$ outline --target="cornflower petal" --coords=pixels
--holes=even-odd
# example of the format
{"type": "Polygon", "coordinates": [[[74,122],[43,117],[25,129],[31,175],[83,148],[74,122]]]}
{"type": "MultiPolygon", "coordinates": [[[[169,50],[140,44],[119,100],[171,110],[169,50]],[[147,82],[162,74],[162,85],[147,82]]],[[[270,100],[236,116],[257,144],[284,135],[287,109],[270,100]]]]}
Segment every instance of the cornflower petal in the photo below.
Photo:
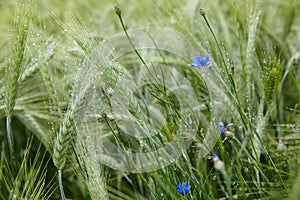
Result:
{"type": "Polygon", "coordinates": [[[190,63],[192,64],[189,64],[189,66],[194,67],[198,67],[198,65],[194,63],[190,63]]]}
{"type": "Polygon", "coordinates": [[[201,58],[200,55],[198,55],[194,58],[196,59],[193,59],[194,63],[198,64],[198,66],[201,62],[201,58]]]}
{"type": "Polygon", "coordinates": [[[222,134],[226,134],[228,130],[228,127],[232,126],[234,124],[232,123],[229,124],[225,127],[223,123],[224,122],[219,122],[220,128],[220,133],[222,134]]]}
{"type": "Polygon", "coordinates": [[[206,55],[205,59],[204,57],[204,62],[205,64],[203,65],[208,66],[212,63],[209,62],[210,58],[209,55],[206,55]]]}
{"type": "Polygon", "coordinates": [[[182,195],[184,196],[186,194],[190,191],[191,187],[191,185],[190,185],[186,182],[182,182],[184,183],[181,183],[176,186],[176,190],[182,195]]]}

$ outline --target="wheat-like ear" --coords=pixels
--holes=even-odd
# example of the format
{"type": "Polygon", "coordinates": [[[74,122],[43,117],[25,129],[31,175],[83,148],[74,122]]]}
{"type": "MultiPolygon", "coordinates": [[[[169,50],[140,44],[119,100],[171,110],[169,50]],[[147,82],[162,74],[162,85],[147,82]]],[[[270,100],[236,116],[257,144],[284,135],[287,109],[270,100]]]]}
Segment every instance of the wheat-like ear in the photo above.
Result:
{"type": "MultiPolygon", "coordinates": [[[[53,156],[52,154],[53,161],[58,170],[58,175],[60,191],[62,199],[65,199],[62,182],[62,170],[64,167],[66,160],[66,155],[68,151],[70,144],[72,140],[72,131],[71,129],[73,121],[73,114],[75,107],[78,103],[70,101],[68,111],[63,115],[59,108],[59,102],[56,96],[54,87],[53,82],[51,79],[51,74],[45,66],[42,70],[43,77],[48,91],[53,103],[57,107],[61,117],[62,117],[62,121],[59,129],[54,139],[53,146],[53,156]]],[[[83,51],[85,55],[89,55],[89,54],[97,43],[94,39],[90,37],[90,33],[87,28],[81,24],[81,20],[75,17],[73,13],[68,13],[66,16],[70,22],[65,24],[54,14],[50,13],[59,25],[70,34],[80,47],[83,51]]]]}
{"type": "MultiPolygon", "coordinates": [[[[60,170],[62,169],[65,163],[65,156],[69,147],[71,140],[71,134],[70,129],[72,122],[72,116],[77,102],[70,102],[68,111],[65,114],[63,118],[63,122],[61,123],[60,128],[54,140],[53,149],[53,161],[56,167],[60,170]]],[[[76,17],[73,13],[67,13],[65,17],[69,19],[70,23],[64,24],[58,17],[51,13],[52,16],[56,21],[63,29],[68,31],[82,49],[87,56],[93,48],[97,42],[89,37],[90,33],[86,26],[81,25],[81,20],[76,17]]],[[[51,79],[51,75],[46,67],[42,71],[47,88],[52,98],[54,104],[58,105],[59,102],[56,98],[55,91],[53,87],[53,83],[51,79]]]]}
{"type": "Polygon", "coordinates": [[[265,85],[265,91],[266,101],[268,105],[269,105],[273,103],[275,94],[278,86],[278,80],[280,73],[280,71],[276,68],[272,68],[270,72],[268,74],[266,78],[265,85]]]}
{"type": "Polygon", "coordinates": [[[88,187],[89,193],[91,197],[91,199],[96,200],[107,200],[108,196],[106,186],[105,178],[103,175],[103,170],[104,172],[103,166],[100,160],[99,153],[99,148],[95,146],[93,137],[88,138],[84,139],[79,134],[74,145],[74,146],[76,153],[76,158],[79,163],[81,167],[80,170],[84,173],[81,173],[81,174],[85,180],[85,182],[88,187]]]}
{"type": "Polygon", "coordinates": [[[58,132],[54,140],[53,147],[53,156],[52,154],[53,161],[58,170],[58,174],[59,186],[62,199],[64,200],[65,198],[62,181],[62,170],[65,164],[66,160],[66,155],[68,151],[70,144],[72,140],[72,133],[71,129],[72,125],[72,117],[71,119],[72,114],[72,110],[68,110],[64,116],[58,132]]]}
{"type": "Polygon", "coordinates": [[[27,38],[29,22],[31,4],[28,4],[22,1],[18,5],[18,7],[14,18],[12,30],[13,37],[12,39],[13,44],[12,57],[8,61],[5,67],[5,110],[7,119],[6,122],[7,137],[10,151],[13,152],[14,146],[12,129],[11,124],[11,120],[16,101],[16,97],[18,92],[19,86],[19,81],[24,63],[25,57],[25,50],[27,38]]]}
{"type": "Polygon", "coordinates": [[[75,14],[71,12],[67,12],[65,15],[66,19],[70,21],[67,23],[62,22],[54,13],[50,11],[50,13],[55,21],[60,25],[62,29],[68,32],[84,52],[87,55],[92,51],[99,42],[98,40],[91,36],[91,32],[89,30],[87,26],[82,25],[82,21],[79,15],[75,13],[75,14]]]}
{"type": "Polygon", "coordinates": [[[44,45],[48,49],[46,53],[39,52],[40,72],[43,79],[43,82],[45,86],[54,108],[57,108],[58,112],[58,113],[61,117],[62,114],[60,110],[60,108],[59,101],[57,96],[55,87],[53,79],[53,75],[50,70],[49,67],[48,62],[51,56],[52,57],[53,56],[56,45],[55,43],[51,41],[51,37],[50,39],[46,41],[44,45]]]}
{"type": "Polygon", "coordinates": [[[72,137],[72,133],[71,128],[72,126],[71,111],[67,111],[63,119],[59,129],[54,140],[53,147],[53,161],[56,167],[60,170],[64,167],[66,158],[65,157],[69,147],[72,137]]]}

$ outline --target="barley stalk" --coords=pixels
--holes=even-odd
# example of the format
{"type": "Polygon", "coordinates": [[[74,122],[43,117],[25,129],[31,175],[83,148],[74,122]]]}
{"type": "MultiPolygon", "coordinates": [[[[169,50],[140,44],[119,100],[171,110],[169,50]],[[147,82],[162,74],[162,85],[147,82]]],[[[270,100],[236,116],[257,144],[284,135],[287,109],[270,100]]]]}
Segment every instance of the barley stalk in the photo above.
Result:
{"type": "Polygon", "coordinates": [[[31,7],[25,5],[22,1],[19,5],[18,10],[15,16],[13,26],[14,37],[13,40],[13,48],[12,57],[9,62],[5,67],[5,111],[7,119],[6,122],[6,127],[8,143],[11,154],[13,153],[14,149],[13,132],[12,134],[11,120],[16,101],[16,97],[19,89],[19,81],[23,67],[25,59],[25,50],[28,31],[29,19],[29,8],[31,7]]]}
{"type": "MultiPolygon", "coordinates": [[[[81,165],[84,173],[82,173],[88,187],[89,192],[91,196],[91,199],[96,200],[106,200],[108,199],[107,192],[105,187],[106,184],[103,175],[103,168],[99,158],[99,151],[96,147],[95,142],[92,138],[83,140],[84,139],[79,136],[76,141],[75,149],[77,153],[77,158],[81,165]]],[[[99,149],[101,148],[100,146],[99,149]]]]}
{"type": "Polygon", "coordinates": [[[54,140],[53,149],[53,161],[56,167],[60,170],[64,167],[66,159],[65,157],[67,153],[69,146],[69,145],[71,142],[72,137],[71,134],[72,118],[72,111],[70,110],[68,110],[64,116],[58,132],[54,140]]]}
{"type": "Polygon", "coordinates": [[[72,140],[72,133],[71,129],[72,123],[72,117],[71,119],[72,114],[72,110],[68,110],[64,116],[63,120],[61,124],[58,132],[54,140],[53,149],[53,153],[52,157],[54,165],[57,167],[58,171],[58,176],[60,193],[61,193],[62,200],[66,200],[63,188],[62,179],[62,170],[65,164],[66,160],[66,155],[68,151],[70,144],[72,140]]]}

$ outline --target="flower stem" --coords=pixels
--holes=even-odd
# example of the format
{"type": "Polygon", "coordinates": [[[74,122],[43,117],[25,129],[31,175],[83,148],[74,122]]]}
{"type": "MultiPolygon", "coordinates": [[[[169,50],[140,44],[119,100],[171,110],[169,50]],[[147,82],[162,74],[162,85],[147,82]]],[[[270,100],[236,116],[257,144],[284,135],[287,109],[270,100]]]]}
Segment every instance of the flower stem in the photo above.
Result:
{"type": "Polygon", "coordinates": [[[231,180],[226,171],[225,169],[224,171],[222,171],[223,178],[225,179],[226,188],[228,193],[229,193],[229,199],[233,199],[233,196],[231,186],[231,180]]]}
{"type": "Polygon", "coordinates": [[[221,49],[218,41],[213,30],[212,29],[209,23],[207,18],[206,17],[205,12],[201,9],[200,8],[200,13],[204,19],[206,24],[208,27],[213,37],[216,44],[221,55],[222,61],[224,65],[225,71],[229,78],[231,83],[232,83],[232,88],[233,86],[234,91],[236,91],[236,89],[234,81],[232,76],[231,73],[229,73],[225,59],[221,49]]]}
{"type": "Polygon", "coordinates": [[[144,60],[140,54],[135,47],[130,37],[129,36],[129,35],[124,24],[121,13],[121,10],[116,4],[115,8],[115,12],[118,16],[123,29],[126,36],[130,44],[141,61],[146,68],[148,69],[148,67],[144,60]]]}
{"type": "Polygon", "coordinates": [[[225,58],[222,52],[221,48],[214,32],[210,25],[203,9],[200,9],[199,11],[203,18],[211,33],[217,46],[220,53],[221,57],[224,67],[226,73],[228,77],[231,84],[232,89],[236,100],[237,106],[238,109],[242,119],[243,123],[248,130],[248,128],[247,118],[245,115],[242,109],[241,110],[240,102],[237,91],[235,83],[232,75],[229,71],[226,63],[225,58]]]}

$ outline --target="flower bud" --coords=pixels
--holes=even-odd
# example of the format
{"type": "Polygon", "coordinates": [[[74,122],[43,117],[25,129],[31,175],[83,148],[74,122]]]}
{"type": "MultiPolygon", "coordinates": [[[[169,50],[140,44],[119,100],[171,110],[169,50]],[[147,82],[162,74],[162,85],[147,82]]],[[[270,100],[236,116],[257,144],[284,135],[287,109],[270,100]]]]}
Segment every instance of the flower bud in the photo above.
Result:
{"type": "Polygon", "coordinates": [[[281,141],[283,140],[279,140],[277,148],[278,151],[282,152],[286,150],[286,145],[281,141]]]}
{"type": "Polygon", "coordinates": [[[200,8],[199,11],[200,14],[204,16],[205,14],[205,12],[203,8],[200,8]]]}
{"type": "Polygon", "coordinates": [[[121,15],[121,10],[119,6],[117,5],[115,5],[114,8],[115,12],[117,15],[121,15]]]}
{"type": "Polygon", "coordinates": [[[225,170],[225,163],[219,159],[218,155],[215,153],[212,154],[212,155],[215,169],[221,172],[224,172],[225,170]]]}

